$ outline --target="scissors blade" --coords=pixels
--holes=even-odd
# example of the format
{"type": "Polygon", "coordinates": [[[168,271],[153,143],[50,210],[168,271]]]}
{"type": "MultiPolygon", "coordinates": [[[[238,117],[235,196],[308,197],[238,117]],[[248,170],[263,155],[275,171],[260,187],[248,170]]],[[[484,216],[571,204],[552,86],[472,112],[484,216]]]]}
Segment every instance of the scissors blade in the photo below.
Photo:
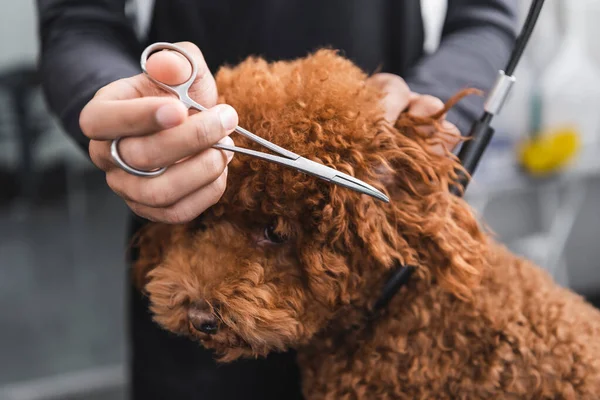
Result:
{"type": "Polygon", "coordinates": [[[214,148],[243,154],[247,155],[286,166],[294,168],[298,168],[295,163],[300,156],[298,155],[291,159],[257,151],[245,148],[218,143],[211,146],[214,148]]]}
{"type": "Polygon", "coordinates": [[[307,159],[301,156],[296,162],[295,168],[308,174],[315,176],[333,183],[370,196],[378,199],[389,204],[389,198],[379,190],[363,181],[360,180],[347,174],[326,166],[307,159]]]}
{"type": "Polygon", "coordinates": [[[389,198],[384,194],[372,186],[358,179],[334,169],[299,156],[294,160],[256,151],[249,149],[221,144],[214,144],[214,148],[235,152],[251,156],[268,161],[276,163],[280,165],[292,168],[304,173],[321,179],[373,197],[385,202],[389,204],[389,198]]]}

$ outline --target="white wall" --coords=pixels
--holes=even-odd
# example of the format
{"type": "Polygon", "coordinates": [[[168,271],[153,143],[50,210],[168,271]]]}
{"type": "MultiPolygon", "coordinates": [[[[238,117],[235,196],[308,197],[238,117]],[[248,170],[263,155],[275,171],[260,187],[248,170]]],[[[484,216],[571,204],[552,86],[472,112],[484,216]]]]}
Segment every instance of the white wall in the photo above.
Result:
{"type": "Polygon", "coordinates": [[[37,54],[37,41],[35,7],[34,0],[0,0],[0,70],[19,63],[36,62],[37,54]]]}

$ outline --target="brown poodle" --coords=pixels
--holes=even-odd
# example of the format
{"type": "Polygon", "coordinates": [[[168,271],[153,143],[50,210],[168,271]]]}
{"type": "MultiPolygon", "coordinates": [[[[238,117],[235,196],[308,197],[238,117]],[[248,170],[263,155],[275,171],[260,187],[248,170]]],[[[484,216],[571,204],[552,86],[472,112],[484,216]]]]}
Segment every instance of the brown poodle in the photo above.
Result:
{"type": "MultiPolygon", "coordinates": [[[[573,293],[556,285],[542,269],[510,253],[483,230],[467,203],[447,190],[456,178],[457,159],[450,154],[440,155],[431,148],[441,135],[425,135],[419,125],[436,124],[442,113],[423,120],[403,114],[394,126],[385,121],[379,101],[383,94],[365,83],[367,76],[349,61],[326,49],[300,60],[270,63],[252,58],[233,68],[222,68],[216,76],[221,100],[238,109],[240,125],[283,147],[364,180],[390,196],[389,204],[280,166],[238,154],[229,166],[228,187],[222,199],[193,223],[174,226],[150,224],[137,239],[141,257],[134,270],[139,284],[149,297],[155,321],[167,330],[198,340],[225,363],[240,357],[259,357],[271,352],[297,349],[306,399],[487,399],[491,398],[600,399],[600,312],[573,293]],[[398,263],[418,266],[410,281],[375,320],[366,318],[389,275],[398,263]]],[[[266,150],[234,134],[237,146],[266,150]]]]}

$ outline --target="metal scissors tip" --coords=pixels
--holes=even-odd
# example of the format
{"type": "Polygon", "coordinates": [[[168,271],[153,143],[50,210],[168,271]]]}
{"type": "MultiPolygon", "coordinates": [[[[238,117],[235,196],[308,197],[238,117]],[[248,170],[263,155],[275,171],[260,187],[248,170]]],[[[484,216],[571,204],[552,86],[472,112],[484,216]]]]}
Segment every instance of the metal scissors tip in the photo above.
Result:
{"type": "Polygon", "coordinates": [[[378,199],[388,204],[390,201],[389,197],[375,188],[351,176],[345,174],[341,174],[333,178],[332,182],[338,185],[366,194],[370,196],[378,199]]]}

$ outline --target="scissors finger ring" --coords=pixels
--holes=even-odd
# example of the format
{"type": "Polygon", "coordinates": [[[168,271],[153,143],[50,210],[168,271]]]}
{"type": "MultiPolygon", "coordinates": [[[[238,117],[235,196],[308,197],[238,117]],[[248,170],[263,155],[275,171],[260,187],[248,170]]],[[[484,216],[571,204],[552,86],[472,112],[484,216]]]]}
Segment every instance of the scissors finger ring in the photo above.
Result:
{"type": "Polygon", "coordinates": [[[141,170],[134,168],[126,163],[119,154],[118,147],[121,138],[117,138],[112,141],[110,152],[113,160],[119,167],[130,174],[141,177],[155,177],[161,175],[166,171],[166,167],[151,171],[147,171],[141,170]]]}

